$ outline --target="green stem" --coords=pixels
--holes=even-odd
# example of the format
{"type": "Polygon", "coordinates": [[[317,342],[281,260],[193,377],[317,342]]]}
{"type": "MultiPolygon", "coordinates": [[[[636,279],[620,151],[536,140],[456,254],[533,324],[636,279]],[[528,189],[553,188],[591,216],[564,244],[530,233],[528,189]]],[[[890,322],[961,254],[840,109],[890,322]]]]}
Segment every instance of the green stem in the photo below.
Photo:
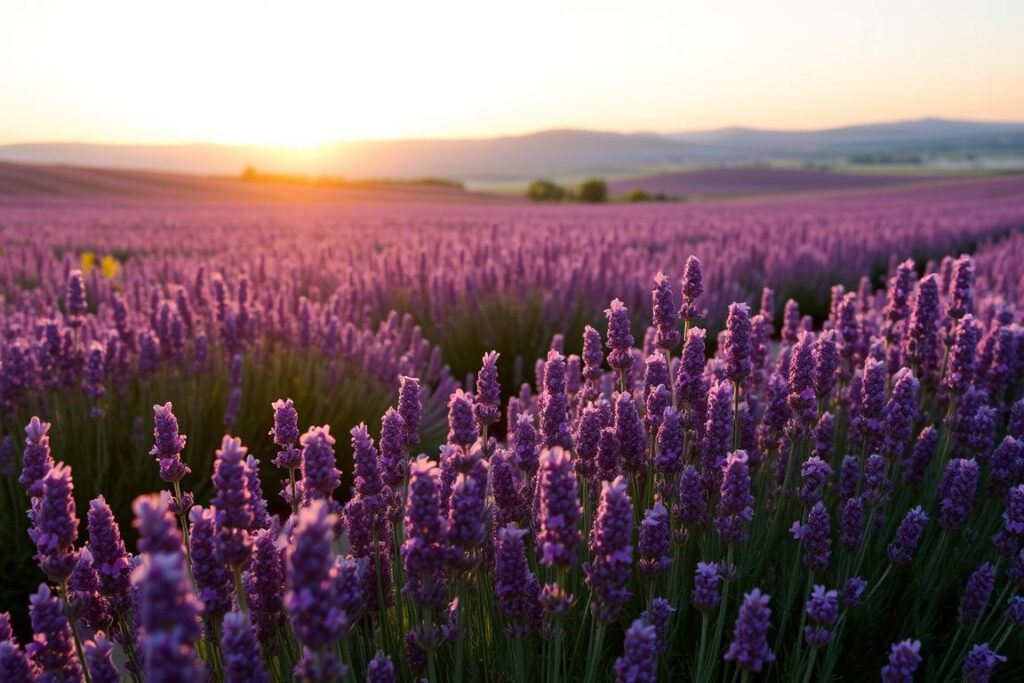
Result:
{"type": "Polygon", "coordinates": [[[58,592],[73,635],[77,655],[83,671],[86,683],[91,683],[91,678],[86,661],[82,644],[75,621],[71,616],[69,611],[68,590],[66,582],[62,582],[58,588],[58,592]]]}
{"type": "Polygon", "coordinates": [[[248,606],[242,576],[241,566],[233,566],[232,569],[236,594],[237,595],[240,609],[243,613],[248,614],[248,606]]]}

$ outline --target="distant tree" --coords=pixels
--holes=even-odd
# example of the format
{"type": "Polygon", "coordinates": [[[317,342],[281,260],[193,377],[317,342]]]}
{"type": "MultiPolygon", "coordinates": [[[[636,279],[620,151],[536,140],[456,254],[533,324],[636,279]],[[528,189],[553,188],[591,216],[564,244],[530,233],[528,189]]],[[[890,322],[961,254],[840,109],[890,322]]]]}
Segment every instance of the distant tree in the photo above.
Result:
{"type": "Polygon", "coordinates": [[[531,183],[525,195],[532,201],[537,202],[558,202],[563,201],[566,197],[566,193],[565,189],[549,180],[543,179],[539,179],[531,183]]]}
{"type": "Polygon", "coordinates": [[[625,199],[629,202],[645,202],[651,200],[651,196],[646,191],[641,188],[635,188],[626,195],[625,199]]]}
{"type": "Polygon", "coordinates": [[[578,196],[580,201],[590,203],[602,203],[607,201],[608,197],[608,192],[607,185],[603,179],[593,178],[585,181],[581,184],[578,196]]]}

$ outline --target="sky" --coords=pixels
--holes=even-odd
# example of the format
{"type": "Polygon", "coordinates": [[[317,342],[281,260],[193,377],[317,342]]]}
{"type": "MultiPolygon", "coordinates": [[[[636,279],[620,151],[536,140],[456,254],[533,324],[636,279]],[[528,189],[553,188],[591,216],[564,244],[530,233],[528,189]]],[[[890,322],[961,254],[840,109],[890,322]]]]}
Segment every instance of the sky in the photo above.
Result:
{"type": "Polygon", "coordinates": [[[1024,122],[1024,3],[1020,0],[840,1],[692,0],[552,0],[504,2],[481,0],[285,2],[210,0],[191,2],[0,0],[0,144],[33,141],[140,143],[217,142],[301,146],[336,140],[424,137],[486,137],[555,128],[668,132],[740,125],[763,128],[802,129],[933,116],[1024,122]]]}

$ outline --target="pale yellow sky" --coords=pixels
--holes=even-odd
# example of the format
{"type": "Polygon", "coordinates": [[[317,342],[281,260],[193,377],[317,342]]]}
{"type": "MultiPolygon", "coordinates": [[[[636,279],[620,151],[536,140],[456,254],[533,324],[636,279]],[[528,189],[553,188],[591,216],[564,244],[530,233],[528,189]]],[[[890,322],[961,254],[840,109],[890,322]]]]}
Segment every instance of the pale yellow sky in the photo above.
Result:
{"type": "Polygon", "coordinates": [[[0,143],[27,141],[157,142],[201,141],[303,145],[333,140],[408,137],[478,137],[564,127],[632,131],[680,131],[735,125],[797,129],[928,116],[1024,121],[1024,0],[890,0],[886,2],[727,0],[624,1],[486,0],[283,2],[149,2],[0,0],[0,143]]]}

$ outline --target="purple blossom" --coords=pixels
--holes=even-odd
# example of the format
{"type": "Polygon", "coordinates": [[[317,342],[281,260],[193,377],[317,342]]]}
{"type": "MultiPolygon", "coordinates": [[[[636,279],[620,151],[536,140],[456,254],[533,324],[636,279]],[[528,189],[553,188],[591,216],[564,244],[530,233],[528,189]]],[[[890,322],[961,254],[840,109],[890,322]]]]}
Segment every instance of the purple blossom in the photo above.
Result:
{"type": "Polygon", "coordinates": [[[810,429],[813,425],[817,418],[816,395],[814,389],[815,367],[813,355],[813,349],[815,345],[813,332],[801,332],[793,348],[789,369],[788,382],[789,393],[787,399],[787,403],[799,428],[810,429]]]}
{"type": "Polygon", "coordinates": [[[729,306],[726,324],[727,335],[725,341],[724,353],[727,377],[738,386],[749,376],[751,369],[751,334],[750,311],[749,306],[745,303],[733,303],[729,306]]]}
{"type": "Polygon", "coordinates": [[[113,661],[113,643],[101,634],[97,634],[95,640],[84,642],[84,654],[92,683],[120,683],[121,675],[113,661]]]}
{"type": "Polygon", "coordinates": [[[663,273],[659,272],[655,277],[652,292],[653,325],[656,329],[655,346],[660,349],[670,350],[679,345],[681,337],[678,327],[678,317],[669,280],[663,273]]]}
{"type": "Polygon", "coordinates": [[[837,623],[839,616],[839,602],[837,590],[826,590],[824,585],[815,585],[806,604],[806,613],[810,624],[805,627],[804,636],[811,648],[820,648],[825,647],[831,642],[833,633],[829,630],[837,623]]]}
{"type": "Polygon", "coordinates": [[[36,498],[42,496],[43,490],[43,480],[52,467],[54,463],[50,450],[48,432],[50,423],[40,421],[38,417],[33,416],[25,429],[27,435],[22,460],[22,473],[19,478],[19,482],[26,488],[27,495],[31,498],[36,498]]]}
{"type": "Polygon", "coordinates": [[[268,683],[270,678],[262,664],[262,651],[247,614],[242,612],[231,612],[224,617],[221,626],[222,630],[220,644],[221,656],[223,660],[224,676],[225,683],[268,683]]]}
{"type": "Polygon", "coordinates": [[[835,431],[835,416],[830,412],[824,412],[820,417],[814,429],[813,437],[814,441],[814,447],[812,452],[812,456],[826,461],[831,460],[834,435],[835,431]]]}
{"type": "Polygon", "coordinates": [[[218,558],[216,548],[216,526],[214,509],[196,506],[189,511],[190,527],[191,572],[199,598],[203,605],[203,616],[218,620],[231,608],[234,585],[232,574],[222,561],[218,558]]]}
{"type": "Polygon", "coordinates": [[[135,523],[139,536],[137,547],[140,552],[149,554],[182,552],[182,536],[171,508],[172,499],[167,491],[158,494],[144,495],[136,498],[133,502],[133,509],[135,516],[135,523]]]}
{"type": "Polygon", "coordinates": [[[720,598],[719,585],[722,579],[719,567],[717,563],[698,562],[694,577],[694,586],[691,593],[691,600],[694,608],[704,612],[709,612],[719,606],[720,598]]]}
{"type": "Polygon", "coordinates": [[[704,495],[702,479],[696,468],[691,465],[687,465],[680,474],[678,501],[675,513],[681,524],[701,528],[707,523],[708,515],[708,505],[704,495]]]}
{"type": "Polygon", "coordinates": [[[841,601],[844,606],[851,609],[858,607],[862,604],[863,596],[868,584],[864,579],[855,576],[847,580],[843,587],[841,601]]]}
{"type": "Polygon", "coordinates": [[[909,445],[913,437],[913,430],[917,412],[919,383],[908,368],[903,368],[896,373],[892,392],[882,414],[882,452],[894,458],[901,456],[909,445]]]}
{"type": "Polygon", "coordinates": [[[254,521],[252,496],[249,489],[246,462],[247,449],[241,445],[240,439],[224,435],[220,449],[216,453],[213,480],[215,494],[211,501],[214,508],[217,531],[215,546],[218,560],[237,569],[245,564],[251,556],[251,544],[249,533],[254,521]]]}
{"type": "Polygon", "coordinates": [[[839,499],[844,500],[857,496],[860,480],[860,468],[857,456],[853,455],[844,456],[841,464],[839,482],[837,492],[839,499]]]}
{"type": "Polygon", "coordinates": [[[198,618],[201,607],[193,595],[182,551],[148,554],[133,574],[132,580],[138,591],[140,642],[144,664],[143,676],[146,681],[168,682],[183,680],[194,680],[201,677],[195,646],[202,632],[198,618]]]}
{"type": "Polygon", "coordinates": [[[42,496],[34,501],[31,516],[33,525],[28,532],[37,549],[35,559],[48,578],[55,583],[62,583],[70,576],[78,559],[78,554],[74,546],[78,533],[78,522],[73,494],[73,485],[70,468],[59,462],[51,468],[42,481],[42,496]]]}
{"type": "Polygon", "coordinates": [[[274,443],[286,450],[299,440],[300,433],[298,422],[298,415],[291,398],[276,400],[271,406],[274,411],[274,425],[269,434],[273,439],[274,443]]]}
{"type": "Polygon", "coordinates": [[[917,640],[908,639],[892,645],[887,665],[882,668],[881,675],[883,683],[912,683],[914,674],[922,659],[920,655],[921,642],[917,640]]]}
{"type": "Polygon", "coordinates": [[[658,642],[655,626],[646,624],[642,619],[636,619],[626,633],[623,655],[615,660],[614,669],[617,683],[655,683],[657,679],[657,664],[658,642]]]}
{"type": "Polygon", "coordinates": [[[652,600],[649,608],[642,612],[640,618],[645,623],[654,627],[657,638],[657,653],[662,653],[667,650],[669,643],[669,621],[676,610],[666,599],[658,597],[652,600]]]}
{"type": "Polygon", "coordinates": [[[1020,481],[1024,470],[1024,442],[1011,436],[1007,435],[993,452],[991,457],[988,483],[990,495],[1001,497],[1015,482],[1020,481]]]}
{"type": "Polygon", "coordinates": [[[0,640],[0,680],[10,683],[33,683],[38,680],[40,673],[37,666],[27,656],[12,640],[0,640]]]}
{"type": "Polygon", "coordinates": [[[389,656],[383,651],[378,651],[372,660],[367,664],[367,672],[366,683],[395,683],[396,679],[395,669],[389,656]]]}
{"type": "Polygon", "coordinates": [[[947,466],[939,490],[941,496],[939,524],[942,528],[951,531],[960,531],[965,524],[973,508],[979,477],[979,467],[975,460],[963,459],[952,459],[947,466]]]}
{"type": "Polygon", "coordinates": [[[283,600],[290,619],[293,633],[301,645],[317,650],[338,637],[347,627],[347,616],[336,603],[335,582],[337,572],[332,549],[334,520],[325,501],[315,500],[299,511],[291,542],[286,550],[286,569],[288,589],[283,600]]]}
{"type": "Polygon", "coordinates": [[[921,431],[914,445],[909,459],[904,465],[904,477],[907,482],[918,486],[923,482],[938,442],[938,432],[933,426],[928,426],[921,431]]]}
{"type": "Polygon", "coordinates": [[[521,414],[517,420],[512,437],[512,441],[515,457],[520,468],[530,477],[534,476],[539,468],[539,458],[540,448],[539,439],[531,416],[527,414],[521,414]]]}
{"type": "Polygon", "coordinates": [[[572,448],[572,438],[568,413],[568,404],[566,392],[566,370],[564,357],[555,350],[550,350],[545,365],[540,425],[545,447],[550,448],[557,446],[572,448]]]}
{"type": "Polygon", "coordinates": [[[888,466],[884,458],[876,453],[867,458],[864,467],[864,498],[872,505],[876,507],[884,506],[892,496],[893,484],[889,478],[887,470],[888,466]]]}
{"type": "Polygon", "coordinates": [[[840,517],[840,545],[846,552],[853,553],[859,552],[863,543],[864,531],[864,510],[863,499],[859,497],[853,497],[846,500],[843,506],[840,517]]]}
{"type": "Polygon", "coordinates": [[[898,565],[909,564],[922,537],[925,526],[928,521],[928,516],[921,507],[918,506],[907,511],[896,532],[894,539],[887,545],[887,553],[891,562],[898,565]]]}
{"type": "Polygon", "coordinates": [[[29,612],[32,628],[35,634],[34,640],[27,646],[26,651],[36,666],[46,674],[41,680],[66,681],[81,681],[83,674],[81,664],[76,653],[71,626],[64,612],[62,604],[46,584],[40,584],[37,592],[31,596],[29,612]]]}
{"type": "Polygon", "coordinates": [[[816,396],[820,400],[827,400],[831,395],[836,383],[839,360],[835,332],[830,330],[822,333],[816,340],[813,351],[815,369],[814,373],[814,387],[816,396]]]}
{"type": "Polygon", "coordinates": [[[806,523],[794,522],[791,528],[792,535],[800,541],[804,551],[802,559],[803,563],[812,573],[822,571],[827,567],[831,554],[831,539],[830,532],[831,520],[827,509],[822,502],[818,502],[809,511],[806,523]]]}
{"type": "Polygon", "coordinates": [[[753,508],[754,498],[750,492],[751,482],[747,452],[740,450],[729,454],[724,465],[717,516],[715,520],[716,528],[724,541],[728,543],[743,543],[747,539],[744,523],[753,519],[753,508]]]}
{"type": "Polygon", "coordinates": [[[625,392],[620,392],[615,396],[614,426],[619,446],[619,452],[623,468],[629,474],[637,473],[646,467],[647,437],[636,406],[630,394],[625,392]]]}
{"type": "Polygon", "coordinates": [[[402,417],[405,436],[404,443],[406,449],[419,442],[419,432],[422,410],[419,379],[414,377],[401,376],[398,403],[398,413],[402,417]]]}
{"type": "Polygon", "coordinates": [[[827,483],[833,474],[832,468],[823,460],[816,456],[812,456],[801,464],[802,485],[799,494],[800,501],[808,507],[822,500],[827,483]]]}
{"type": "Polygon", "coordinates": [[[447,535],[451,550],[452,563],[454,567],[465,570],[473,568],[479,559],[474,555],[486,538],[486,501],[488,477],[488,467],[485,461],[477,459],[470,473],[459,473],[451,494],[447,522],[447,535]]]}
{"type": "Polygon", "coordinates": [[[438,479],[439,474],[435,463],[422,456],[411,463],[408,499],[405,510],[405,526],[406,538],[401,550],[407,581],[402,589],[418,603],[426,607],[440,607],[446,603],[447,593],[445,585],[445,561],[449,553],[446,541],[447,525],[442,512],[438,479]]]}
{"type": "Polygon", "coordinates": [[[284,610],[283,603],[283,587],[285,583],[285,574],[282,554],[276,545],[277,533],[271,530],[263,529],[256,532],[254,536],[253,560],[244,578],[250,612],[256,636],[265,650],[272,651],[277,643],[277,634],[284,610]]]}
{"type": "Polygon", "coordinates": [[[119,527],[108,504],[102,495],[91,501],[87,515],[87,525],[89,536],[89,546],[99,578],[99,591],[110,603],[115,613],[122,613],[129,607],[130,593],[130,577],[132,564],[121,536],[119,527]]]}
{"type": "Polygon", "coordinates": [[[704,290],[702,280],[702,268],[701,263],[696,257],[691,255],[687,258],[681,283],[682,303],[678,315],[688,321],[701,315],[695,304],[696,299],[700,297],[704,290]]]}
{"type": "Polygon", "coordinates": [[[726,460],[726,456],[732,445],[733,411],[733,384],[727,380],[714,385],[708,395],[708,413],[701,450],[701,464],[706,482],[706,486],[717,488],[719,479],[719,472],[726,460]]]}
{"type": "Polygon", "coordinates": [[[921,280],[917,289],[908,326],[904,352],[915,374],[931,386],[937,380],[940,344],[939,333],[939,288],[936,276],[932,273],[921,280]]]}
{"type": "MultiPolygon", "coordinates": [[[[582,410],[573,439],[575,446],[574,453],[576,457],[573,462],[574,470],[578,478],[585,480],[592,480],[597,475],[597,459],[602,427],[602,418],[600,410],[591,402],[582,410]]],[[[539,466],[539,453],[538,455],[538,468],[539,466]]]]}
{"type": "Polygon", "coordinates": [[[593,600],[591,607],[594,617],[605,622],[615,621],[631,595],[627,587],[631,572],[633,547],[631,543],[633,510],[631,501],[626,491],[626,480],[620,475],[612,482],[603,482],[600,503],[590,535],[589,548],[593,559],[584,565],[587,586],[591,589],[593,600]]]}
{"type": "Polygon", "coordinates": [[[977,621],[981,615],[989,599],[994,587],[997,572],[995,566],[985,561],[969,578],[962,593],[957,617],[962,625],[970,625],[977,621]]]}
{"type": "Polygon", "coordinates": [[[601,344],[601,340],[599,332],[588,324],[584,330],[583,338],[582,359],[584,364],[583,371],[585,378],[591,382],[595,382],[600,379],[602,372],[601,368],[604,357],[601,344]]]}
{"type": "Polygon", "coordinates": [[[684,439],[682,422],[678,411],[672,406],[666,406],[660,426],[657,432],[655,452],[655,468],[668,479],[682,470],[684,463],[683,453],[684,439]]]}
{"type": "Polygon", "coordinates": [[[449,430],[447,438],[449,444],[458,445],[468,449],[479,437],[478,427],[474,415],[473,397],[460,389],[456,389],[450,398],[448,405],[448,414],[449,430]]]}
{"type": "Polygon", "coordinates": [[[334,449],[335,439],[331,436],[329,424],[321,427],[310,427],[308,431],[299,438],[302,449],[302,484],[304,499],[307,503],[313,500],[332,499],[334,490],[341,484],[341,473],[336,467],[336,459],[334,449]]]}
{"type": "Polygon", "coordinates": [[[631,351],[634,341],[630,328],[630,323],[626,306],[618,299],[614,299],[605,313],[608,320],[607,339],[607,345],[610,350],[608,357],[609,366],[621,373],[629,370],[633,363],[631,351]]]}
{"type": "Polygon", "coordinates": [[[724,657],[726,661],[733,662],[746,671],[760,672],[766,664],[775,662],[775,656],[769,647],[767,640],[767,632],[770,625],[771,610],[768,606],[771,597],[763,593],[756,587],[750,592],[745,594],[735,625],[733,640],[724,657]]]}
{"type": "Polygon", "coordinates": [[[474,411],[479,427],[482,431],[486,426],[498,422],[501,416],[501,390],[498,378],[497,362],[499,355],[495,350],[484,354],[482,367],[477,377],[474,411]]]}
{"type": "Polygon", "coordinates": [[[511,638],[522,638],[536,625],[539,612],[540,585],[536,577],[529,568],[524,541],[526,530],[508,526],[500,530],[497,536],[495,570],[495,592],[499,608],[505,616],[513,622],[507,633],[511,638]]]}
{"type": "Polygon", "coordinates": [[[150,453],[156,457],[159,463],[161,479],[167,482],[174,482],[179,481],[190,473],[190,468],[181,461],[181,453],[187,442],[187,436],[179,434],[177,420],[172,411],[172,404],[168,402],[163,405],[154,405],[154,446],[150,453]]]}
{"type": "Polygon", "coordinates": [[[1005,662],[1007,658],[991,649],[987,643],[981,643],[972,646],[964,661],[963,672],[964,680],[968,683],[989,683],[995,667],[998,663],[1005,662]]]}
{"type": "Polygon", "coordinates": [[[980,337],[980,331],[973,316],[968,314],[959,321],[949,353],[945,374],[942,380],[943,386],[955,395],[961,395],[973,381],[977,367],[976,351],[980,337]]]}
{"type": "MultiPolygon", "coordinates": [[[[405,456],[405,451],[408,445],[408,433],[404,419],[400,413],[401,405],[399,411],[389,407],[381,420],[380,459],[380,473],[386,486],[394,490],[398,489],[406,477],[408,465],[405,456]]],[[[368,457],[368,453],[363,453],[364,461],[368,457]]]]}
{"type": "Polygon", "coordinates": [[[639,535],[639,547],[640,559],[638,565],[641,572],[649,577],[655,577],[663,573],[672,562],[670,557],[671,543],[669,526],[668,511],[660,501],[656,501],[653,507],[647,510],[641,523],[639,535]]]}
{"type": "Polygon", "coordinates": [[[540,562],[550,567],[571,566],[576,562],[576,549],[580,539],[580,533],[577,525],[581,515],[577,489],[577,483],[568,454],[561,449],[555,447],[542,456],[540,477],[539,526],[537,537],[537,546],[540,551],[540,562]]]}

